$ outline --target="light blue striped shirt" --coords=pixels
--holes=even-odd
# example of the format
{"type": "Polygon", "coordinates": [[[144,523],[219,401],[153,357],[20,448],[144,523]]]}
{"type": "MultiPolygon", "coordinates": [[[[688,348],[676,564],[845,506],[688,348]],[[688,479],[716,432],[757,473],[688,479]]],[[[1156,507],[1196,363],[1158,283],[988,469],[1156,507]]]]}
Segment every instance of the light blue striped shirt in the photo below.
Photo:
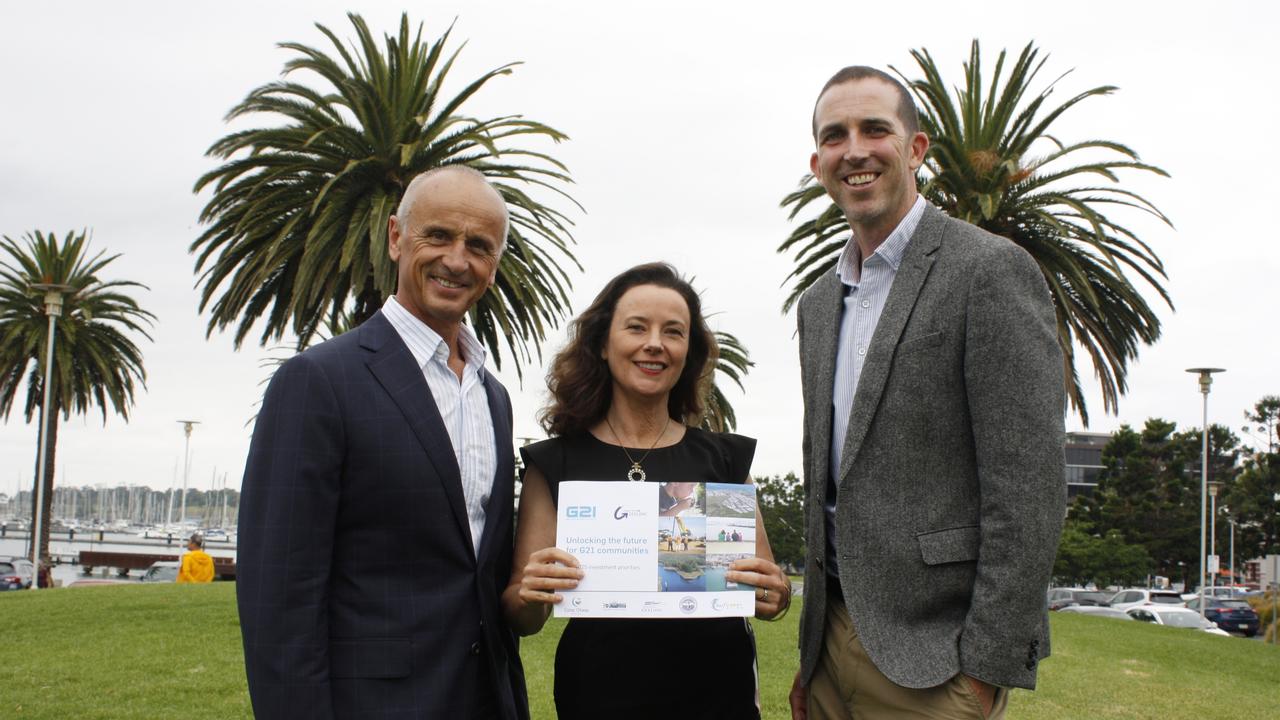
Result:
{"type": "Polygon", "coordinates": [[[449,347],[441,336],[399,304],[393,294],[384,304],[383,313],[405,343],[422,371],[449,436],[460,473],[474,551],[477,555],[486,520],[485,506],[491,494],[497,466],[494,428],[484,384],[486,352],[469,327],[461,325],[458,340],[465,364],[461,380],[448,366],[449,347]]]}
{"type": "MultiPolygon", "coordinates": [[[[855,238],[851,237],[845,246],[836,266],[836,272],[847,289],[839,333],[832,401],[833,407],[829,473],[830,477],[829,489],[838,485],[842,454],[852,407],[858,383],[873,336],[906,248],[923,214],[927,202],[918,194],[916,201],[898,225],[878,248],[859,266],[860,253],[855,238]]],[[[828,559],[834,559],[834,521],[836,505],[835,492],[828,492],[825,506],[827,523],[828,559]]]]}

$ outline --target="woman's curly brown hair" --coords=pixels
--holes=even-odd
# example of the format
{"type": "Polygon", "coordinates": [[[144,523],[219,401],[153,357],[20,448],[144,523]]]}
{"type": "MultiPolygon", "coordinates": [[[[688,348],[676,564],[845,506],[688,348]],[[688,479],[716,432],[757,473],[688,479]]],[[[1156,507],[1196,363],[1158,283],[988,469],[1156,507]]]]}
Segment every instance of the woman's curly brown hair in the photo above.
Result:
{"type": "Polygon", "coordinates": [[[602,356],[618,301],[631,288],[642,285],[653,285],[674,290],[684,298],[690,314],[689,349],[682,374],[669,394],[668,413],[675,420],[696,424],[702,419],[704,394],[709,385],[717,350],[716,342],[703,317],[699,294],[671,265],[659,262],[640,265],[627,270],[610,280],[587,309],[570,324],[568,343],[555,357],[546,378],[552,401],[539,414],[540,423],[550,436],[562,436],[585,431],[605,416],[612,398],[612,379],[607,363],[602,356]]]}

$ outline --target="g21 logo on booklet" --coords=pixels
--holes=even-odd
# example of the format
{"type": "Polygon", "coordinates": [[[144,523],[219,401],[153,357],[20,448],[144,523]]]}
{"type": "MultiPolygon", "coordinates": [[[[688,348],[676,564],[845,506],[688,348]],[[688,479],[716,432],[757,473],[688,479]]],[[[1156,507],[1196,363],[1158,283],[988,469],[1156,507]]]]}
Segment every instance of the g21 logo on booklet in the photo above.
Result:
{"type": "Polygon", "coordinates": [[[576,505],[578,506],[568,506],[566,509],[566,518],[596,518],[596,506],[576,505]]]}

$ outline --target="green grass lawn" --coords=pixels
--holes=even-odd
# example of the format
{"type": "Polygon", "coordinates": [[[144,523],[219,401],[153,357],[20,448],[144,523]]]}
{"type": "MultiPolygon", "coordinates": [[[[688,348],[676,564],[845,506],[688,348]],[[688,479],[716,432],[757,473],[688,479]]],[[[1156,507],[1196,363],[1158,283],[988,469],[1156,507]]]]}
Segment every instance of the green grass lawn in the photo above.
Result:
{"type": "MultiPolygon", "coordinates": [[[[149,585],[111,586],[0,593],[0,718],[148,718],[251,718],[244,677],[234,599],[234,584],[217,583],[205,586],[149,585]]],[[[1039,691],[1013,693],[1008,716],[1016,720],[1156,720],[1275,717],[1280,706],[1280,649],[1254,641],[1075,615],[1053,616],[1053,656],[1041,665],[1039,691]]],[[[789,718],[786,697],[794,671],[798,613],[778,623],[755,622],[765,718],[789,718]]],[[[564,622],[552,620],[541,634],[524,640],[522,648],[534,718],[552,719],[551,678],[555,646],[564,622]]]]}

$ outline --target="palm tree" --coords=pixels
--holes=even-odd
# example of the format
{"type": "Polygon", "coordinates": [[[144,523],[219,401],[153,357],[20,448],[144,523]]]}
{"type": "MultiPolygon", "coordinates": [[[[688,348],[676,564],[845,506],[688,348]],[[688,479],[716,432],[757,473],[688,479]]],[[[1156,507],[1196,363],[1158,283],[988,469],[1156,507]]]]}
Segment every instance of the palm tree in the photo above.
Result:
{"type": "Polygon", "coordinates": [[[732,381],[743,390],[742,379],[754,364],[750,359],[748,349],[731,333],[716,331],[715,336],[718,347],[718,353],[714,367],[712,380],[709,384],[704,401],[703,419],[700,425],[703,429],[718,432],[733,431],[736,427],[736,414],[731,404],[725,396],[717,379],[722,377],[732,381]]]}
{"type": "MultiPolygon", "coordinates": [[[[920,102],[922,129],[932,140],[920,178],[921,194],[948,214],[1008,238],[1027,250],[1041,267],[1056,307],[1060,342],[1065,358],[1064,376],[1070,402],[1087,427],[1089,417],[1076,367],[1076,346],[1088,354],[1101,385],[1105,411],[1116,413],[1119,397],[1126,392],[1126,369],[1142,344],[1151,345],[1160,335],[1160,320],[1128,275],[1135,274],[1172,309],[1170,298],[1160,281],[1166,277],[1160,259],[1146,243],[1104,213],[1115,206],[1136,209],[1169,224],[1168,218],[1143,197],[1120,186],[1117,171],[1134,170],[1168,177],[1164,170],[1140,161],[1137,152],[1120,143],[1098,139],[1065,144],[1049,132],[1052,123],[1082,100],[1114,93],[1114,86],[1099,86],[1080,93],[1053,107],[1047,104],[1056,80],[1037,92],[1030,87],[1047,58],[1037,61],[1039,51],[1029,42],[1003,79],[1006,52],[1000,52],[990,84],[984,89],[978,41],[974,40],[965,70],[965,83],[951,93],[928,50],[911,51],[925,78],[911,81],[898,72],[920,102]]],[[[786,280],[795,280],[784,310],[836,262],[846,224],[838,208],[830,204],[818,216],[797,226],[777,250],[797,252],[796,267],[786,280]]],[[[825,194],[809,175],[782,202],[791,219],[825,194]]]]}
{"type": "Polygon", "coordinates": [[[26,394],[23,410],[27,422],[37,415],[41,421],[38,434],[48,433],[48,456],[43,479],[43,516],[46,520],[39,542],[39,557],[44,557],[47,548],[59,411],[66,418],[100,408],[105,425],[108,407],[127,420],[137,384],[146,387],[141,351],[128,335],[135,331],[150,340],[147,329],[155,318],[126,293],[133,288],[146,288],[137,282],[101,279],[100,274],[119,255],[89,254],[87,231],[69,232],[60,244],[54,233],[26,233],[21,244],[5,236],[0,246],[7,257],[0,256],[0,413],[7,419],[25,378],[26,394]],[[45,357],[48,327],[42,296],[30,288],[37,283],[62,284],[71,288],[65,296],[63,314],[56,320],[57,332],[53,362],[49,418],[42,417],[45,357]]]}
{"type": "Polygon", "coordinates": [[[209,226],[191,246],[202,291],[200,310],[210,309],[209,333],[235,324],[235,343],[239,347],[257,320],[265,320],[259,343],[265,345],[292,329],[301,350],[328,321],[349,309],[358,325],[374,313],[396,288],[396,270],[387,253],[387,224],[410,180],[421,172],[446,165],[467,164],[488,176],[507,202],[512,223],[495,285],[469,314],[474,330],[501,367],[500,337],[520,362],[530,360],[530,344],[539,355],[548,327],[554,328],[568,313],[569,276],[556,257],[562,256],[581,270],[569,250],[571,221],[558,210],[539,201],[536,194],[552,194],[574,203],[562,187],[571,180],[564,165],[544,153],[509,145],[523,136],[540,136],[558,142],[567,137],[551,127],[513,115],[481,120],[460,114],[460,107],[494,77],[511,74],[514,62],[486,72],[450,98],[441,91],[459,51],[444,54],[452,26],[432,44],[422,42],[422,26],[411,36],[408,15],[402,15],[398,36],[385,35],[380,45],[360,15],[349,14],[358,41],[350,49],[324,25],[316,25],[333,45],[334,56],[299,43],[280,44],[298,55],[284,65],[284,79],[258,87],[228,113],[228,121],[264,114],[280,117],[285,124],[235,131],[213,143],[207,154],[226,162],[197,180],[193,191],[214,190],[200,217],[209,226]],[[306,70],[328,86],[321,90],[289,78],[306,70]]]}

